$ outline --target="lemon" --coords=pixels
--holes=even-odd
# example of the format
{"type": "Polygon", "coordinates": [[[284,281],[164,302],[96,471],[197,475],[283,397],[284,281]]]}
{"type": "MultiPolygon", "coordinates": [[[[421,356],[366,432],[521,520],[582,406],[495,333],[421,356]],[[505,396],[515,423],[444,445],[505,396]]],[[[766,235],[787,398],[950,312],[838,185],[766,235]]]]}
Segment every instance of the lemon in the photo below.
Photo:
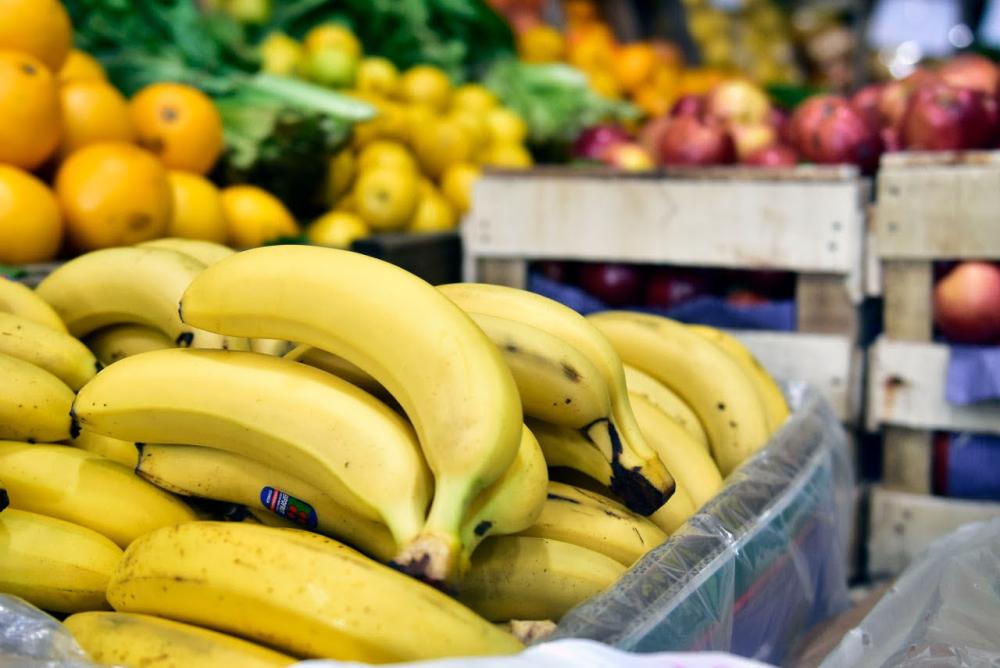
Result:
{"type": "Polygon", "coordinates": [[[347,192],[354,178],[357,167],[354,153],[348,148],[340,151],[329,160],[325,194],[327,203],[331,204],[347,192]]]}
{"type": "Polygon", "coordinates": [[[443,118],[432,123],[415,137],[414,150],[424,172],[434,178],[438,177],[452,164],[469,160],[472,155],[472,142],[462,127],[443,118]]]}
{"type": "Polygon", "coordinates": [[[321,85],[336,88],[347,88],[354,85],[358,64],[357,58],[348,52],[335,47],[330,47],[314,51],[309,51],[300,65],[300,72],[307,78],[321,85]]]}
{"type": "Polygon", "coordinates": [[[305,36],[303,41],[306,52],[313,53],[328,49],[334,49],[345,53],[355,60],[359,59],[362,54],[361,44],[353,32],[344,26],[333,23],[325,23],[312,28],[305,36]]]}
{"type": "Polygon", "coordinates": [[[489,111],[486,116],[486,121],[493,143],[502,142],[520,144],[524,142],[527,136],[527,127],[523,119],[515,112],[509,109],[501,107],[489,111]]]}
{"type": "Polygon", "coordinates": [[[357,168],[359,172],[363,172],[378,168],[418,171],[416,161],[406,147],[394,141],[380,139],[372,142],[365,146],[358,155],[357,168]]]}
{"type": "Polygon", "coordinates": [[[417,104],[425,104],[437,110],[442,110],[448,105],[451,93],[451,83],[446,74],[440,69],[427,65],[418,65],[409,69],[404,73],[400,83],[400,94],[405,101],[417,104]]]}
{"type": "Polygon", "coordinates": [[[357,211],[356,202],[356,197],[354,192],[350,191],[340,198],[336,203],[333,210],[340,211],[351,212],[353,213],[357,211]]]}
{"type": "Polygon", "coordinates": [[[368,225],[356,214],[344,211],[338,211],[334,210],[326,213],[316,220],[307,230],[307,238],[311,244],[341,248],[349,248],[354,240],[367,236],[370,232],[368,225]]]}
{"type": "Polygon", "coordinates": [[[457,217],[448,200],[435,190],[431,189],[423,194],[420,199],[415,213],[406,230],[414,232],[430,232],[451,230],[457,225],[457,217]]]}
{"type": "Polygon", "coordinates": [[[259,48],[262,64],[262,70],[267,73],[285,76],[289,76],[296,72],[302,62],[304,55],[302,47],[296,40],[281,32],[277,31],[271,33],[264,39],[259,48]]]}
{"type": "Polygon", "coordinates": [[[398,89],[400,76],[397,68],[390,60],[380,57],[366,57],[359,63],[356,81],[356,88],[360,91],[388,97],[392,97],[398,89]]]}
{"type": "Polygon", "coordinates": [[[165,236],[207,240],[222,244],[227,241],[228,229],[220,193],[216,186],[200,175],[174,170],[168,173],[173,205],[170,219],[165,232],[165,236]]]}
{"type": "Polygon", "coordinates": [[[442,176],[441,185],[442,192],[457,213],[462,216],[468,211],[471,205],[473,186],[481,175],[481,169],[469,163],[457,163],[449,167],[442,176]]]}
{"type": "Polygon", "coordinates": [[[405,140],[411,147],[415,147],[416,138],[431,124],[438,118],[437,112],[427,105],[421,104],[412,104],[403,108],[404,110],[404,118],[405,140]]]}
{"type": "Polygon", "coordinates": [[[519,169],[531,167],[533,163],[531,155],[523,145],[509,142],[492,143],[483,155],[482,162],[486,165],[510,169],[519,169]]]}
{"type": "Polygon", "coordinates": [[[496,97],[493,93],[483,86],[479,84],[463,84],[455,89],[452,95],[451,102],[452,108],[479,113],[484,113],[498,106],[498,102],[496,97]]]}
{"type": "Polygon", "coordinates": [[[472,111],[461,109],[455,109],[445,117],[445,122],[456,124],[464,130],[469,139],[472,153],[477,153],[490,142],[491,137],[488,125],[482,115],[472,111]]]}
{"type": "Polygon", "coordinates": [[[283,237],[293,237],[298,235],[298,228],[294,218],[281,201],[263,189],[248,185],[234,185],[221,190],[223,211],[227,227],[229,244],[238,248],[253,247],[283,237]]]}
{"type": "Polygon", "coordinates": [[[404,228],[415,212],[419,198],[419,185],[417,175],[411,171],[380,167],[364,172],[359,176],[354,192],[356,212],[375,230],[394,230],[404,228]]]}

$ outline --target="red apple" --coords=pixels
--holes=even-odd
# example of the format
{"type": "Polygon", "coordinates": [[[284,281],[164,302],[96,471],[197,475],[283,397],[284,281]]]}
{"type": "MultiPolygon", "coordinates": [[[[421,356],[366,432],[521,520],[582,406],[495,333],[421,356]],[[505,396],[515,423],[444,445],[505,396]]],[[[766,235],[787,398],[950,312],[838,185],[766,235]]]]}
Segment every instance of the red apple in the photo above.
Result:
{"type": "Polygon", "coordinates": [[[788,146],[781,144],[776,144],[756,150],[752,153],[742,160],[743,164],[770,167],[776,167],[793,166],[797,164],[798,160],[796,152],[788,146]]]}
{"type": "Polygon", "coordinates": [[[603,124],[585,129],[578,137],[573,146],[572,152],[574,157],[587,160],[601,160],[605,152],[612,146],[619,143],[630,141],[628,133],[619,126],[608,124],[603,124]]]}
{"type": "Polygon", "coordinates": [[[885,152],[895,152],[903,149],[900,131],[898,127],[884,127],[879,130],[879,135],[882,141],[885,152]]]}
{"type": "Polygon", "coordinates": [[[982,56],[973,54],[964,54],[956,57],[943,64],[937,71],[939,78],[944,82],[955,87],[973,89],[990,96],[998,94],[998,84],[1000,84],[1000,71],[992,61],[982,56]]]}
{"type": "Polygon", "coordinates": [[[897,127],[901,125],[910,101],[911,95],[921,86],[939,81],[936,73],[921,67],[904,79],[890,82],[883,86],[878,106],[882,126],[897,127]]]}
{"type": "Polygon", "coordinates": [[[795,110],[792,119],[792,134],[795,141],[795,146],[806,160],[822,164],[848,163],[857,165],[865,173],[873,173],[882,150],[882,143],[876,129],[869,126],[862,117],[843,97],[832,95],[818,95],[808,99],[795,110]]]}
{"type": "Polygon", "coordinates": [[[745,289],[738,289],[728,294],[726,298],[728,304],[740,306],[751,306],[765,304],[770,301],[764,296],[751,290],[745,289]]]}
{"type": "Polygon", "coordinates": [[[638,268],[629,265],[610,263],[595,263],[584,265],[580,270],[579,278],[581,286],[590,294],[600,299],[610,306],[620,306],[636,303],[641,295],[642,285],[642,275],[638,268]]]}
{"type": "Polygon", "coordinates": [[[638,133],[638,143],[648,152],[650,156],[658,156],[660,152],[660,148],[663,136],[671,121],[670,115],[663,115],[652,119],[647,122],[638,133]]]}
{"type": "Polygon", "coordinates": [[[660,148],[660,158],[663,165],[708,165],[727,164],[734,161],[735,149],[732,139],[723,127],[713,123],[707,123],[690,116],[683,116],[673,119],[663,135],[660,148]]]}
{"type": "Polygon", "coordinates": [[[748,124],[762,123],[766,121],[771,108],[770,102],[766,93],[758,86],[745,79],[728,79],[714,86],[706,96],[705,106],[707,114],[721,121],[748,124]]]}
{"type": "Polygon", "coordinates": [[[675,102],[670,111],[670,116],[674,117],[689,116],[700,117],[704,114],[705,108],[705,100],[703,96],[690,94],[681,97],[675,102]]]}
{"type": "Polygon", "coordinates": [[[852,106],[869,124],[872,128],[879,128],[882,124],[882,119],[879,109],[879,103],[883,93],[883,84],[870,84],[857,91],[852,97],[850,101],[852,106]]]}
{"type": "Polygon", "coordinates": [[[745,161],[746,157],[758,150],[774,145],[778,138],[774,127],[767,123],[756,123],[750,124],[730,123],[728,128],[734,142],[737,156],[741,161],[745,161]]]}
{"type": "Polygon", "coordinates": [[[961,263],[937,284],[934,291],[934,320],[941,332],[950,339],[964,343],[987,343],[996,341],[1000,336],[1000,267],[986,262],[971,261],[961,263]]]}
{"type": "Polygon", "coordinates": [[[668,309],[709,293],[709,281],[702,275],[692,271],[683,269],[662,269],[655,272],[646,283],[644,303],[648,306],[668,309]]]}
{"type": "Polygon", "coordinates": [[[777,107],[772,107],[768,117],[768,121],[775,129],[780,142],[786,144],[792,143],[789,136],[790,130],[790,114],[787,110],[777,107]]]}
{"type": "Polygon", "coordinates": [[[602,161],[609,166],[628,171],[646,171],[654,169],[656,165],[650,154],[641,146],[637,143],[631,142],[626,142],[611,146],[605,151],[602,161]]]}
{"type": "Polygon", "coordinates": [[[944,83],[935,83],[920,87],[913,95],[903,120],[901,137],[905,148],[921,150],[957,150],[984,147],[993,137],[996,123],[995,114],[991,115],[982,93],[974,90],[957,88],[944,83]]]}

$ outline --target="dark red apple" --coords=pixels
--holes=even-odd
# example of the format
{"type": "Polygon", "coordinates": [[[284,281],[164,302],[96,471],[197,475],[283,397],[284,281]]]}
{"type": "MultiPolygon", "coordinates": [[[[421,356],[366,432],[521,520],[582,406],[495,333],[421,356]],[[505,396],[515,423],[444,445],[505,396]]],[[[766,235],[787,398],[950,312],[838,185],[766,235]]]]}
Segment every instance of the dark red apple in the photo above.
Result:
{"type": "Polygon", "coordinates": [[[882,96],[884,85],[875,83],[868,85],[860,89],[852,96],[850,101],[851,105],[869,124],[872,128],[879,128],[882,124],[882,119],[879,109],[879,102],[882,96]]]}
{"type": "Polygon", "coordinates": [[[907,149],[926,150],[957,150],[983,147],[992,139],[995,131],[996,116],[989,111],[983,94],[979,91],[957,88],[941,82],[920,87],[913,95],[903,120],[901,136],[902,142],[907,149]]]}
{"type": "Polygon", "coordinates": [[[699,95],[689,94],[681,97],[675,102],[670,111],[670,116],[675,117],[690,116],[699,117],[703,116],[705,109],[705,101],[704,97],[699,95]]]}
{"type": "Polygon", "coordinates": [[[795,110],[792,119],[792,134],[795,141],[795,146],[806,160],[822,164],[848,163],[857,165],[865,173],[874,173],[882,148],[882,143],[876,129],[869,126],[862,117],[843,97],[832,95],[820,95],[809,98],[795,110]]]}
{"type": "Polygon", "coordinates": [[[936,73],[924,68],[919,68],[904,79],[890,82],[883,86],[878,106],[882,127],[900,127],[908,107],[911,95],[921,86],[937,82],[938,78],[936,73]]]}
{"type": "Polygon", "coordinates": [[[725,128],[717,124],[705,122],[690,116],[682,116],[674,119],[667,128],[662,137],[660,149],[661,163],[667,165],[715,165],[732,163],[735,158],[735,147],[732,139],[725,128]]]}
{"type": "Polygon", "coordinates": [[[757,85],[745,79],[735,78],[722,81],[714,86],[707,95],[705,99],[705,111],[707,115],[725,123],[755,124],[765,122],[771,109],[770,101],[766,93],[757,85]]]}
{"type": "Polygon", "coordinates": [[[621,306],[637,303],[642,291],[642,273],[638,268],[628,265],[612,263],[595,263],[581,266],[579,277],[580,284],[587,292],[603,301],[610,306],[621,306]]]}
{"type": "Polygon", "coordinates": [[[969,261],[960,264],[936,284],[934,292],[934,321],[945,336],[957,342],[968,343],[990,343],[1000,339],[1000,267],[987,262],[969,261]]]}
{"type": "Polygon", "coordinates": [[[879,130],[879,135],[882,141],[885,152],[895,152],[903,149],[899,127],[884,127],[879,130]]]}
{"type": "Polygon", "coordinates": [[[649,120],[639,131],[637,141],[651,156],[659,156],[663,136],[672,119],[667,115],[663,115],[649,120]]]}
{"type": "Polygon", "coordinates": [[[709,293],[710,283],[704,276],[693,271],[681,269],[662,269],[655,272],[646,282],[644,303],[648,306],[667,309],[677,306],[698,297],[709,293]]]}
{"type": "Polygon", "coordinates": [[[616,144],[630,141],[630,136],[624,129],[619,126],[611,124],[603,124],[585,129],[578,137],[574,143],[572,151],[574,158],[599,161],[610,147],[616,144]]]}
{"type": "Polygon", "coordinates": [[[781,144],[776,144],[756,150],[744,159],[743,164],[768,167],[778,167],[793,166],[797,164],[798,160],[797,154],[791,147],[781,144]]]}
{"type": "Polygon", "coordinates": [[[744,273],[744,279],[749,289],[774,299],[791,297],[794,293],[795,285],[795,274],[791,272],[774,270],[752,270],[744,273]]]}
{"type": "Polygon", "coordinates": [[[976,90],[990,96],[997,95],[1000,82],[1000,71],[992,61],[980,55],[972,54],[965,54],[956,57],[944,63],[937,71],[938,77],[944,82],[955,87],[976,90]]]}
{"type": "Polygon", "coordinates": [[[780,142],[786,144],[792,143],[789,137],[790,127],[790,113],[786,110],[779,107],[772,107],[768,116],[768,122],[774,127],[780,142]]]}

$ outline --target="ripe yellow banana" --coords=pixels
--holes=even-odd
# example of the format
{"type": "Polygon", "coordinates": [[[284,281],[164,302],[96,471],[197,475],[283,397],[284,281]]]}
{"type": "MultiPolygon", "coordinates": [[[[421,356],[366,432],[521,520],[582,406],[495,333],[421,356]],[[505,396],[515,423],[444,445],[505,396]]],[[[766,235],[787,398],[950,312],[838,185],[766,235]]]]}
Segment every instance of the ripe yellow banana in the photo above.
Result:
{"type": "Polygon", "coordinates": [[[591,442],[578,430],[553,425],[527,417],[526,424],[535,436],[541,448],[548,467],[553,468],[567,468],[575,470],[610,488],[613,476],[611,464],[596,445],[591,442]]]}
{"type": "Polygon", "coordinates": [[[697,416],[687,403],[665,385],[646,373],[629,365],[624,365],[628,390],[630,395],[640,395],[644,397],[677,422],[695,438],[705,451],[709,452],[709,443],[707,435],[697,416]]]}
{"type": "Polygon", "coordinates": [[[0,312],[12,313],[59,332],[68,333],[66,326],[53,308],[30,288],[20,283],[0,277],[0,312]]]}
{"type": "Polygon", "coordinates": [[[73,391],[57,377],[39,367],[15,357],[0,353],[0,439],[6,439],[37,442],[55,442],[70,438],[71,422],[69,413],[74,397],[73,391]]]}
{"type": "Polygon", "coordinates": [[[0,487],[0,511],[2,511],[9,506],[9,496],[7,492],[4,488],[0,487]]]}
{"type": "Polygon", "coordinates": [[[224,245],[204,240],[189,239],[173,237],[166,237],[140,243],[135,246],[142,248],[155,248],[171,250],[194,258],[206,266],[211,265],[236,253],[234,249],[224,245]]]}
{"type": "Polygon", "coordinates": [[[178,311],[181,296],[191,281],[204,269],[205,265],[192,257],[174,251],[158,248],[118,247],[91,252],[69,261],[56,269],[38,285],[36,292],[54,308],[74,336],[82,337],[102,327],[125,323],[142,324],[159,330],[177,345],[184,347],[247,350],[250,344],[244,339],[231,338],[192,328],[181,322],[178,311]]]}
{"type": "Polygon", "coordinates": [[[133,470],[136,466],[138,461],[138,451],[135,442],[121,440],[101,435],[94,432],[87,431],[80,434],[66,443],[70,446],[99,455],[133,470]]]}
{"type": "Polygon", "coordinates": [[[574,606],[613,585],[626,570],[621,563],[601,553],[569,543],[545,538],[518,536],[498,536],[487,539],[472,556],[472,567],[464,578],[458,599],[487,619],[493,621],[505,621],[513,619],[550,619],[557,622],[574,606]]]}
{"type": "Polygon", "coordinates": [[[633,312],[602,312],[587,317],[609,340],[625,362],[651,375],[677,393],[697,414],[709,437],[713,455],[723,475],[727,475],[767,440],[769,433],[763,407],[751,382],[736,363],[717,346],[678,322],[663,317],[633,312]]]}
{"type": "Polygon", "coordinates": [[[131,357],[109,366],[82,389],[74,405],[75,417],[82,430],[142,443],[182,443],[228,450],[289,473],[321,489],[339,503],[369,519],[382,519],[399,544],[404,544],[420,531],[433,485],[411,425],[378,400],[337,377],[284,359],[248,352],[170,349],[131,357]]]}
{"type": "Polygon", "coordinates": [[[689,325],[690,329],[714,343],[725,351],[741,368],[754,384],[764,408],[771,433],[777,431],[789,416],[788,405],[780,388],[773,378],[744,344],[735,337],[721,330],[703,325],[689,325]]]}
{"type": "Polygon", "coordinates": [[[590,426],[588,436],[597,443],[612,464],[612,489],[634,511],[646,516],[663,504],[673,491],[673,480],[643,438],[629,406],[622,361],[608,341],[578,313],[557,302],[533,293],[503,286],[464,283],[439,286],[441,292],[468,313],[486,315],[518,321],[548,333],[564,341],[589,359],[603,377],[611,400],[611,421],[590,426]],[[595,427],[603,427],[603,435],[596,432],[595,427]]]}
{"type": "Polygon", "coordinates": [[[337,376],[387,402],[395,401],[384,387],[375,379],[363,370],[344,358],[306,344],[300,344],[282,356],[286,359],[298,362],[319,369],[337,376]]]}
{"type": "Polygon", "coordinates": [[[393,538],[384,524],[361,517],[332,499],[329,495],[307,482],[244,456],[218,449],[196,446],[148,444],[139,447],[141,454],[135,471],[142,477],[156,485],[177,494],[245,505],[249,508],[259,508],[291,521],[292,525],[320,532],[343,541],[384,562],[391,560],[397,548],[393,538]]]}
{"type": "Polygon", "coordinates": [[[547,498],[539,518],[531,527],[518,535],[552,539],[574,544],[603,554],[628,567],[667,538],[666,534],[647,519],[633,513],[623,506],[611,500],[559,482],[549,481],[547,498]]]}
{"type": "Polygon", "coordinates": [[[166,349],[175,347],[174,343],[161,331],[144,325],[132,324],[123,324],[104,327],[86,336],[83,341],[104,367],[124,358],[144,352],[166,349]]]}
{"type": "Polygon", "coordinates": [[[99,363],[83,343],[66,333],[54,330],[17,315],[0,312],[0,352],[29,362],[51,373],[68,385],[73,391],[77,390],[98,372],[100,367],[99,363]]]}
{"type": "Polygon", "coordinates": [[[678,483],[676,491],[668,502],[649,518],[653,523],[667,534],[672,535],[691,517],[697,512],[697,508],[688,492],[682,484],[678,483]]]}
{"type": "Polygon", "coordinates": [[[109,539],[94,531],[66,521],[8,507],[0,515],[0,592],[17,596],[42,609],[68,613],[81,611],[107,609],[105,591],[111,574],[121,560],[122,550],[109,539]]]}
{"type": "Polygon", "coordinates": [[[107,598],[116,610],[152,614],[236,634],[298,656],[383,663],[443,657],[510,654],[522,649],[519,643],[443,593],[319,534],[240,523],[196,522],[150,532],[132,544],[109,582],[107,598]]]}
{"type": "Polygon", "coordinates": [[[194,513],[181,501],[135,475],[132,470],[98,455],[62,445],[38,445],[9,441],[0,441],[0,469],[3,473],[3,481],[10,495],[12,507],[61,519],[89,528],[109,538],[121,547],[125,547],[140,535],[154,529],[196,519],[194,513]]]}
{"type": "Polygon", "coordinates": [[[428,580],[442,582],[455,572],[461,550],[459,532],[464,515],[476,496],[504,473],[516,455],[523,421],[517,388],[498,350],[472,321],[426,282],[391,264],[355,253],[327,248],[288,245],[259,248],[237,254],[206,269],[189,287],[182,300],[182,318],[192,325],[233,335],[277,338],[305,343],[344,357],[377,379],[399,402],[414,425],[435,480],[433,500],[423,531],[396,559],[400,567],[428,580]]]}
{"type": "Polygon", "coordinates": [[[671,472],[678,484],[686,490],[697,509],[716,495],[723,485],[723,480],[718,468],[709,453],[703,448],[676,422],[643,396],[635,395],[631,399],[634,412],[641,428],[660,458],[671,472]]]}
{"type": "Polygon", "coordinates": [[[296,659],[242,639],[191,625],[147,615],[111,612],[83,612],[72,615],[65,620],[64,624],[89,657],[96,663],[134,668],[165,668],[169,666],[199,668],[269,668],[287,666],[295,663],[296,659]]]}

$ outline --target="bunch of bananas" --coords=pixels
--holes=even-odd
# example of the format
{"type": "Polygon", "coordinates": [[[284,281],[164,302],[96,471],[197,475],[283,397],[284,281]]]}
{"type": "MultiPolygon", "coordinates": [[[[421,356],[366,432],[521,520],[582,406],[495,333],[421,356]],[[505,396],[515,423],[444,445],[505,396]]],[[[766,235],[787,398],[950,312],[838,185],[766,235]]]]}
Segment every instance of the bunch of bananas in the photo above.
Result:
{"type": "Polygon", "coordinates": [[[558,620],[575,605],[612,585],[629,566],[662,542],[722,487],[722,477],[763,444],[788,414],[781,393],[744,347],[721,332],[634,313],[606,313],[588,318],[540,296],[507,287],[467,284],[433,287],[393,265],[345,251],[303,246],[267,247],[239,253],[205,242],[165,239],[136,246],[95,251],[62,265],[34,290],[0,280],[0,440],[0,483],[0,592],[16,594],[44,609],[71,614],[64,622],[95,661],[133,666],[166,655],[178,665],[286,665],[304,656],[379,662],[517,652],[522,643],[508,630],[545,628],[512,621],[558,620]]]}

